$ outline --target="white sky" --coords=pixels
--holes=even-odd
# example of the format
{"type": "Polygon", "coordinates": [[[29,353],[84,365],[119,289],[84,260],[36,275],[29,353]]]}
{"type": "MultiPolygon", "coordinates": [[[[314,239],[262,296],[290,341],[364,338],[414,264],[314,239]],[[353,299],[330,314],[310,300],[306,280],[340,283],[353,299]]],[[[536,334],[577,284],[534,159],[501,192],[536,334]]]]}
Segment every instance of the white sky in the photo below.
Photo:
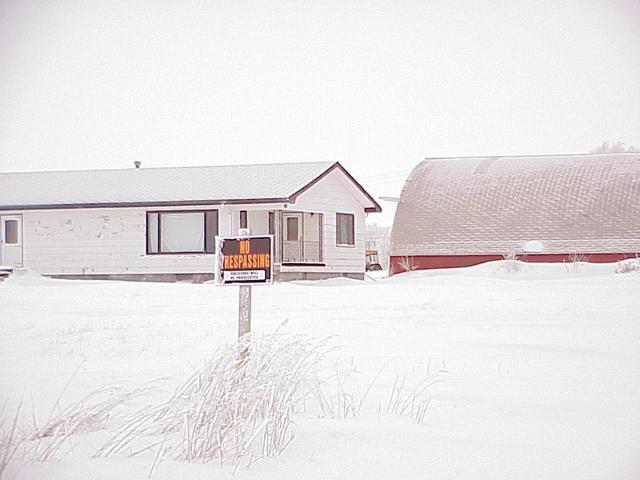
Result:
{"type": "Polygon", "coordinates": [[[340,160],[374,195],[398,195],[406,175],[423,157],[585,152],[607,139],[640,146],[640,0],[464,1],[338,1],[242,0],[189,2],[151,0],[134,2],[0,0],[0,171],[128,167],[140,159],[144,167],[157,166],[340,160]]]}

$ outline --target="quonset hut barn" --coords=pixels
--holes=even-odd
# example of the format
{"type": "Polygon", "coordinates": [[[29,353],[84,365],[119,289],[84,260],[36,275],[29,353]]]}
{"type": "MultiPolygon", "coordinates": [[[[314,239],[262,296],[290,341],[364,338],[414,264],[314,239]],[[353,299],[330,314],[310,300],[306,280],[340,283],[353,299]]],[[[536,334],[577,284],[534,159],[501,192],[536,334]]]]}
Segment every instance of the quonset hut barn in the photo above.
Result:
{"type": "Polygon", "coordinates": [[[396,212],[390,245],[390,274],[409,270],[460,267],[469,266],[510,256],[532,262],[565,262],[579,259],[591,262],[612,262],[638,255],[640,251],[640,153],[594,154],[500,157],[444,158],[425,160],[414,169],[405,183],[396,212]]]}

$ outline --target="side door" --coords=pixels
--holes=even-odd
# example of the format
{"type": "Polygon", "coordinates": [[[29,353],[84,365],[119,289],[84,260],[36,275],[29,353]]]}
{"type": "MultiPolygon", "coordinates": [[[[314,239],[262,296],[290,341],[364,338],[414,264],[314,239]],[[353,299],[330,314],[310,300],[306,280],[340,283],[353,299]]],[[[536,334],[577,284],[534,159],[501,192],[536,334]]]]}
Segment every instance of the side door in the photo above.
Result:
{"type": "Polygon", "coordinates": [[[302,213],[292,213],[288,212],[282,214],[283,224],[282,262],[288,262],[293,263],[302,261],[302,231],[303,227],[302,218],[302,213]]]}
{"type": "Polygon", "coordinates": [[[5,266],[18,267],[23,267],[23,240],[22,215],[2,215],[0,218],[0,264],[5,266]]]}

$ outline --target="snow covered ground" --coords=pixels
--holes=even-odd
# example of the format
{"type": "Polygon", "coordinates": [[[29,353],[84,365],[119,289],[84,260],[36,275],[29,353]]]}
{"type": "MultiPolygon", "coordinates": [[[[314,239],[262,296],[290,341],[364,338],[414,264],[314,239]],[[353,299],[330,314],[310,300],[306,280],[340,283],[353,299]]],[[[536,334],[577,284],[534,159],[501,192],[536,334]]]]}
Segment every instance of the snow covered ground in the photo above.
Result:
{"type": "MultiPolygon", "coordinates": [[[[253,332],[272,332],[286,319],[285,330],[320,337],[335,335],[334,343],[343,346],[323,363],[327,372],[353,369],[343,387],[359,397],[379,372],[358,418],[321,418],[308,412],[296,416],[296,437],[281,456],[258,460],[250,468],[189,463],[163,459],[151,478],[329,479],[333,478],[542,479],[640,479],[640,273],[614,274],[614,265],[520,265],[514,273],[507,262],[498,262],[466,269],[410,273],[387,279],[372,276],[368,281],[334,280],[253,288],[253,332]],[[386,413],[396,379],[406,378],[407,389],[435,376],[438,381],[428,388],[429,406],[422,424],[406,416],[386,413]]],[[[0,401],[8,397],[11,406],[24,397],[22,424],[43,423],[63,390],[61,404],[67,404],[102,386],[115,383],[134,387],[164,376],[169,391],[183,381],[221,344],[234,341],[237,329],[237,288],[206,285],[51,280],[29,275],[16,275],[0,285],[0,401]]],[[[76,436],[63,457],[40,464],[23,463],[19,455],[10,466],[6,478],[33,479],[146,479],[154,460],[153,452],[135,457],[92,458],[94,451],[112,435],[105,430],[76,436]]]]}

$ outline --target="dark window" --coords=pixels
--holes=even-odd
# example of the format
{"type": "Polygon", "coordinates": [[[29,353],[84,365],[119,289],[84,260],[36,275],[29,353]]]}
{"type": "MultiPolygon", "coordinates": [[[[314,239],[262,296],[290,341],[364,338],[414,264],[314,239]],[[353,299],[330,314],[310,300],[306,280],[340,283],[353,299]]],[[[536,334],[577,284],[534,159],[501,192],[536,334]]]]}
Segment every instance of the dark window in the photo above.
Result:
{"type": "Polygon", "coordinates": [[[4,240],[6,244],[18,244],[18,220],[11,219],[13,220],[5,220],[4,226],[5,232],[5,240],[4,240]]]}
{"type": "Polygon", "coordinates": [[[218,210],[214,210],[210,211],[205,211],[205,253],[215,253],[215,238],[218,234],[218,210]]]}
{"type": "Polygon", "coordinates": [[[287,220],[287,241],[299,241],[298,217],[288,217],[287,220]]]}
{"type": "Polygon", "coordinates": [[[241,211],[240,212],[240,228],[248,228],[247,213],[247,211],[243,210],[241,211]]]}
{"type": "Polygon", "coordinates": [[[218,232],[218,210],[209,211],[177,211],[147,212],[147,253],[151,254],[166,253],[215,253],[215,237],[218,232]]]}
{"type": "Polygon", "coordinates": [[[270,211],[268,214],[268,232],[271,236],[275,234],[275,212],[270,211]]]}
{"type": "Polygon", "coordinates": [[[356,217],[352,214],[336,213],[336,227],[337,245],[354,246],[355,244],[354,218],[356,217]]]}

